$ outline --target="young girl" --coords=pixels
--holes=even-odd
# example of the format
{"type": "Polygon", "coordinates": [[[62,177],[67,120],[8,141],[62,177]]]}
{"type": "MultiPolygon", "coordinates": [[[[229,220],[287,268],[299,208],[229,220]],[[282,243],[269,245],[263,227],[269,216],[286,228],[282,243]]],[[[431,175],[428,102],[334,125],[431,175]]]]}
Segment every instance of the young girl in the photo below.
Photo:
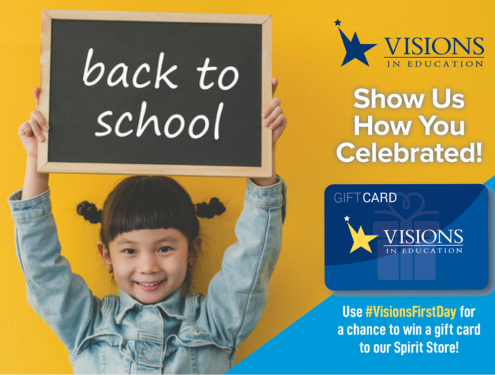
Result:
{"type": "MultiPolygon", "coordinates": [[[[236,226],[238,242],[229,247],[224,254],[221,271],[216,274],[210,283],[207,295],[187,294],[189,278],[201,251],[198,220],[194,214],[196,209],[187,193],[175,180],[164,177],[131,177],[121,182],[109,195],[100,214],[87,203],[79,206],[78,211],[93,222],[101,221],[101,240],[97,245],[100,255],[119,286],[119,296],[108,295],[101,300],[93,295],[82,278],[72,272],[68,260],[60,255],[61,250],[51,209],[48,174],[37,173],[37,143],[45,140],[42,130],[47,131],[48,125],[38,110],[39,88],[34,93],[36,108],[31,114],[31,119],[20,126],[19,135],[28,155],[24,187],[8,198],[16,228],[17,255],[27,282],[28,303],[50,326],[67,347],[74,373],[186,373],[190,374],[223,373],[233,366],[237,347],[254,328],[261,315],[267,299],[269,279],[277,261],[281,246],[282,225],[285,215],[285,184],[275,173],[275,161],[272,177],[247,180],[244,207],[236,226]]],[[[278,99],[273,99],[263,113],[264,125],[273,128],[273,150],[287,123],[278,99]]],[[[278,82],[273,78],[274,92],[278,82]]]]}

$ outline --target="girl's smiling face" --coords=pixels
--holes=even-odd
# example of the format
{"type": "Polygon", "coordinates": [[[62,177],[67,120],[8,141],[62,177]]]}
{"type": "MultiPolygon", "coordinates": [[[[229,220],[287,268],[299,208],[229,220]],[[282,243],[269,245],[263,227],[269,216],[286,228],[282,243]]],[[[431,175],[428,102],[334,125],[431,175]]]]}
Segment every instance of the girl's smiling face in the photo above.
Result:
{"type": "Polygon", "coordinates": [[[167,228],[169,229],[141,229],[119,234],[109,243],[110,257],[103,243],[98,242],[98,250],[105,264],[112,265],[115,279],[119,287],[128,294],[144,304],[153,304],[162,301],[179,289],[185,280],[188,262],[195,263],[199,255],[201,242],[198,238],[189,246],[186,236],[177,229],[167,228]]]}

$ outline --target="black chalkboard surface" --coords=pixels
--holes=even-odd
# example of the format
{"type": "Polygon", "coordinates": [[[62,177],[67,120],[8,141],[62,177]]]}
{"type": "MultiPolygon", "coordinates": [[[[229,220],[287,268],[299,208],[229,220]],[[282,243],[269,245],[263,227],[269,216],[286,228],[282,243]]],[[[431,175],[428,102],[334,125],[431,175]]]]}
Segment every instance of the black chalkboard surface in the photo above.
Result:
{"type": "Polygon", "coordinates": [[[49,172],[218,175],[237,176],[267,176],[271,174],[271,132],[261,125],[261,111],[271,97],[271,16],[66,11],[46,10],[42,14],[41,94],[41,110],[51,126],[47,141],[39,147],[39,170],[49,172]]]}

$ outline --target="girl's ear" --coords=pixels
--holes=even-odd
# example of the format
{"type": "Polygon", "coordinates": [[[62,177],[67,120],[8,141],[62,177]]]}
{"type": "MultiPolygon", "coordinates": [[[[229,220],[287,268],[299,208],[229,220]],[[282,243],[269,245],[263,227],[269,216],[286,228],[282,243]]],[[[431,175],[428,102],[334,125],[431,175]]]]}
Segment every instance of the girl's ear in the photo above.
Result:
{"type": "Polygon", "coordinates": [[[195,264],[198,260],[200,256],[201,252],[201,249],[202,241],[200,237],[197,237],[190,245],[188,257],[188,263],[192,262],[195,264]]]}
{"type": "Polygon", "coordinates": [[[107,266],[111,265],[111,261],[112,263],[109,252],[105,245],[100,241],[98,241],[97,244],[98,251],[106,267],[107,266]]]}

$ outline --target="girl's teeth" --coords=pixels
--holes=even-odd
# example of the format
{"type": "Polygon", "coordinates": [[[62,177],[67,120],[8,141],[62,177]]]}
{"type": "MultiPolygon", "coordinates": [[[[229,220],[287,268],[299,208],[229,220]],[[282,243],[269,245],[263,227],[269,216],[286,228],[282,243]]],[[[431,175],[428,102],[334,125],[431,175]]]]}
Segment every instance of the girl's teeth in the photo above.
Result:
{"type": "Polygon", "coordinates": [[[142,283],[136,282],[139,284],[145,286],[153,286],[158,284],[161,282],[151,283],[142,283]]]}

